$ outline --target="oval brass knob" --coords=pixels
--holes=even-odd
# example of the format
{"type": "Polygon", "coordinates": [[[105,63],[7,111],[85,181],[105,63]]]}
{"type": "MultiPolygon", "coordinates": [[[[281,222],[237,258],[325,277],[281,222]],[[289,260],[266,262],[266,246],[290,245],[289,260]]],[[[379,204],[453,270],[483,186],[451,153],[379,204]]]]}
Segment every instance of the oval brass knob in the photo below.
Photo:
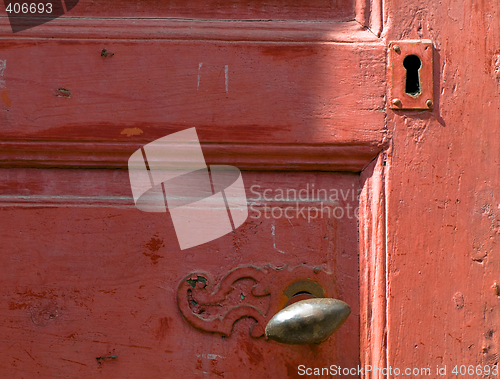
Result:
{"type": "Polygon", "coordinates": [[[318,343],[326,339],[340,328],[350,314],[351,310],[348,304],[340,300],[327,298],[317,298],[298,301],[283,309],[271,318],[265,329],[265,333],[268,338],[286,344],[303,344],[318,343]]]}

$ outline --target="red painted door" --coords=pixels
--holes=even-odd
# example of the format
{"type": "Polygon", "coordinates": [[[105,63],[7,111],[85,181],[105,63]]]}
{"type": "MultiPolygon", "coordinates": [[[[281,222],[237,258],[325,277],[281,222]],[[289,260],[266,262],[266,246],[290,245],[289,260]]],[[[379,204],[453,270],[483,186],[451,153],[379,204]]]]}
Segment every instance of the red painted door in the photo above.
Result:
{"type": "Polygon", "coordinates": [[[498,124],[498,7],[466,2],[467,13],[453,1],[409,3],[389,1],[304,1],[200,2],[81,1],[63,17],[13,34],[6,17],[0,24],[0,216],[1,242],[0,373],[7,378],[287,378],[312,377],[399,377],[403,374],[367,371],[367,364],[373,369],[447,368],[449,378],[455,365],[496,365],[497,357],[496,311],[498,270],[495,257],[497,181],[487,173],[496,150],[495,128],[498,124]],[[223,236],[190,248],[182,248],[171,208],[163,213],[143,212],[134,203],[127,163],[132,154],[155,140],[195,127],[207,166],[230,165],[240,169],[248,206],[247,220],[223,236]],[[268,320],[296,296],[337,298],[351,305],[351,315],[336,333],[321,344],[287,345],[266,339],[262,332],[268,320]],[[398,109],[392,86],[402,84],[391,77],[390,41],[429,39],[433,43],[434,76],[422,78],[422,88],[431,89],[434,104],[419,110],[398,109]],[[468,150],[479,168],[470,170],[468,150]],[[490,25],[471,32],[467,25],[490,25]],[[462,39],[476,47],[465,52],[462,39]]]}

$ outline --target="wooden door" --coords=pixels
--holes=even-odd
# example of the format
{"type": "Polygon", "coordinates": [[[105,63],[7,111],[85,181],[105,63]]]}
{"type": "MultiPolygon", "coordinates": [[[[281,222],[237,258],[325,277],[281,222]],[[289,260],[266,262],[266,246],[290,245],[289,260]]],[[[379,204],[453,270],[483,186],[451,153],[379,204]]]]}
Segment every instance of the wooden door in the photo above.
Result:
{"type": "MultiPolygon", "coordinates": [[[[413,349],[398,350],[399,291],[408,291],[396,276],[406,279],[406,271],[392,250],[399,208],[409,191],[393,194],[394,175],[413,160],[409,154],[395,160],[394,151],[400,128],[412,127],[418,137],[423,120],[440,120],[440,107],[421,113],[386,110],[386,47],[390,39],[406,38],[404,22],[384,28],[381,1],[326,1],[313,4],[304,1],[242,2],[101,2],[81,0],[70,12],[56,20],[12,34],[7,18],[2,20],[0,45],[1,145],[0,153],[2,298],[2,328],[0,373],[9,378],[97,377],[122,378],[290,378],[307,376],[319,367],[322,377],[335,377],[340,367],[345,377],[360,377],[358,366],[385,368],[393,362],[409,364],[413,349]],[[195,127],[207,165],[232,165],[241,170],[250,212],[244,224],[222,237],[182,251],[169,213],[147,213],[135,208],[127,168],[128,157],[150,142],[195,127]],[[262,335],[263,323],[299,293],[343,299],[353,310],[343,327],[325,342],[317,345],[293,346],[266,340],[262,335]],[[258,310],[239,314],[242,318],[230,323],[223,317],[233,309],[258,310]]],[[[387,5],[388,21],[406,5],[387,5]]],[[[415,253],[414,259],[425,265],[427,257],[415,253]]],[[[419,314],[420,308],[412,304],[407,313],[419,314]]],[[[364,371],[365,378],[383,375],[364,371]]]]}

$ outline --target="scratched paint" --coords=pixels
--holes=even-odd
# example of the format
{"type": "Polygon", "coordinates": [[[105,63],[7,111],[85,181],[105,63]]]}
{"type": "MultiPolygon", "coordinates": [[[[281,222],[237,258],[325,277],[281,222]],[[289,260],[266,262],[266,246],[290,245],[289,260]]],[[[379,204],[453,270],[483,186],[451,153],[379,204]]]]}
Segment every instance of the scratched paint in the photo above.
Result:
{"type": "Polygon", "coordinates": [[[197,90],[199,90],[200,83],[201,77],[201,70],[203,63],[204,62],[200,62],[198,66],[198,70],[197,83],[197,90]]]}
{"type": "Polygon", "coordinates": [[[277,248],[276,245],[275,227],[275,226],[273,223],[271,226],[271,231],[273,242],[273,246],[275,250],[283,254],[285,254],[287,253],[277,248]]]}
{"type": "Polygon", "coordinates": [[[6,70],[6,60],[0,60],[0,88],[6,88],[6,83],[4,77],[3,79],[5,68],[6,70]]]}
{"type": "Polygon", "coordinates": [[[223,359],[227,357],[216,354],[203,354],[199,355],[198,353],[197,357],[201,357],[205,359],[214,360],[218,358],[219,358],[223,359]]]}
{"type": "Polygon", "coordinates": [[[225,65],[225,70],[224,68],[225,76],[225,87],[226,93],[228,93],[229,83],[228,84],[229,79],[228,74],[228,65],[225,65]]]}

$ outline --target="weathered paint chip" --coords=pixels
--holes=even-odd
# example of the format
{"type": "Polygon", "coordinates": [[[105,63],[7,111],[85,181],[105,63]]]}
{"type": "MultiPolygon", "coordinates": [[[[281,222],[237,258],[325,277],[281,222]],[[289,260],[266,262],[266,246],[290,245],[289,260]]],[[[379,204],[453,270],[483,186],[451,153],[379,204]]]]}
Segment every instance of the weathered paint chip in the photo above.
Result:
{"type": "Polygon", "coordinates": [[[3,102],[9,107],[11,106],[11,100],[8,96],[9,90],[6,90],[2,92],[1,97],[3,102]]]}
{"type": "Polygon", "coordinates": [[[457,309],[461,309],[464,307],[465,303],[464,295],[462,293],[458,292],[453,296],[453,300],[457,309]]]}
{"type": "Polygon", "coordinates": [[[105,49],[104,48],[101,52],[101,57],[115,56],[114,55],[114,53],[110,52],[109,52],[105,49]]]}
{"type": "Polygon", "coordinates": [[[56,91],[56,95],[57,97],[61,97],[70,98],[71,96],[71,91],[67,89],[63,88],[58,88],[56,91]]]}
{"type": "Polygon", "coordinates": [[[140,128],[134,127],[136,128],[127,128],[123,130],[122,130],[120,134],[125,134],[129,137],[136,135],[139,135],[143,133],[143,132],[140,128]]]}

